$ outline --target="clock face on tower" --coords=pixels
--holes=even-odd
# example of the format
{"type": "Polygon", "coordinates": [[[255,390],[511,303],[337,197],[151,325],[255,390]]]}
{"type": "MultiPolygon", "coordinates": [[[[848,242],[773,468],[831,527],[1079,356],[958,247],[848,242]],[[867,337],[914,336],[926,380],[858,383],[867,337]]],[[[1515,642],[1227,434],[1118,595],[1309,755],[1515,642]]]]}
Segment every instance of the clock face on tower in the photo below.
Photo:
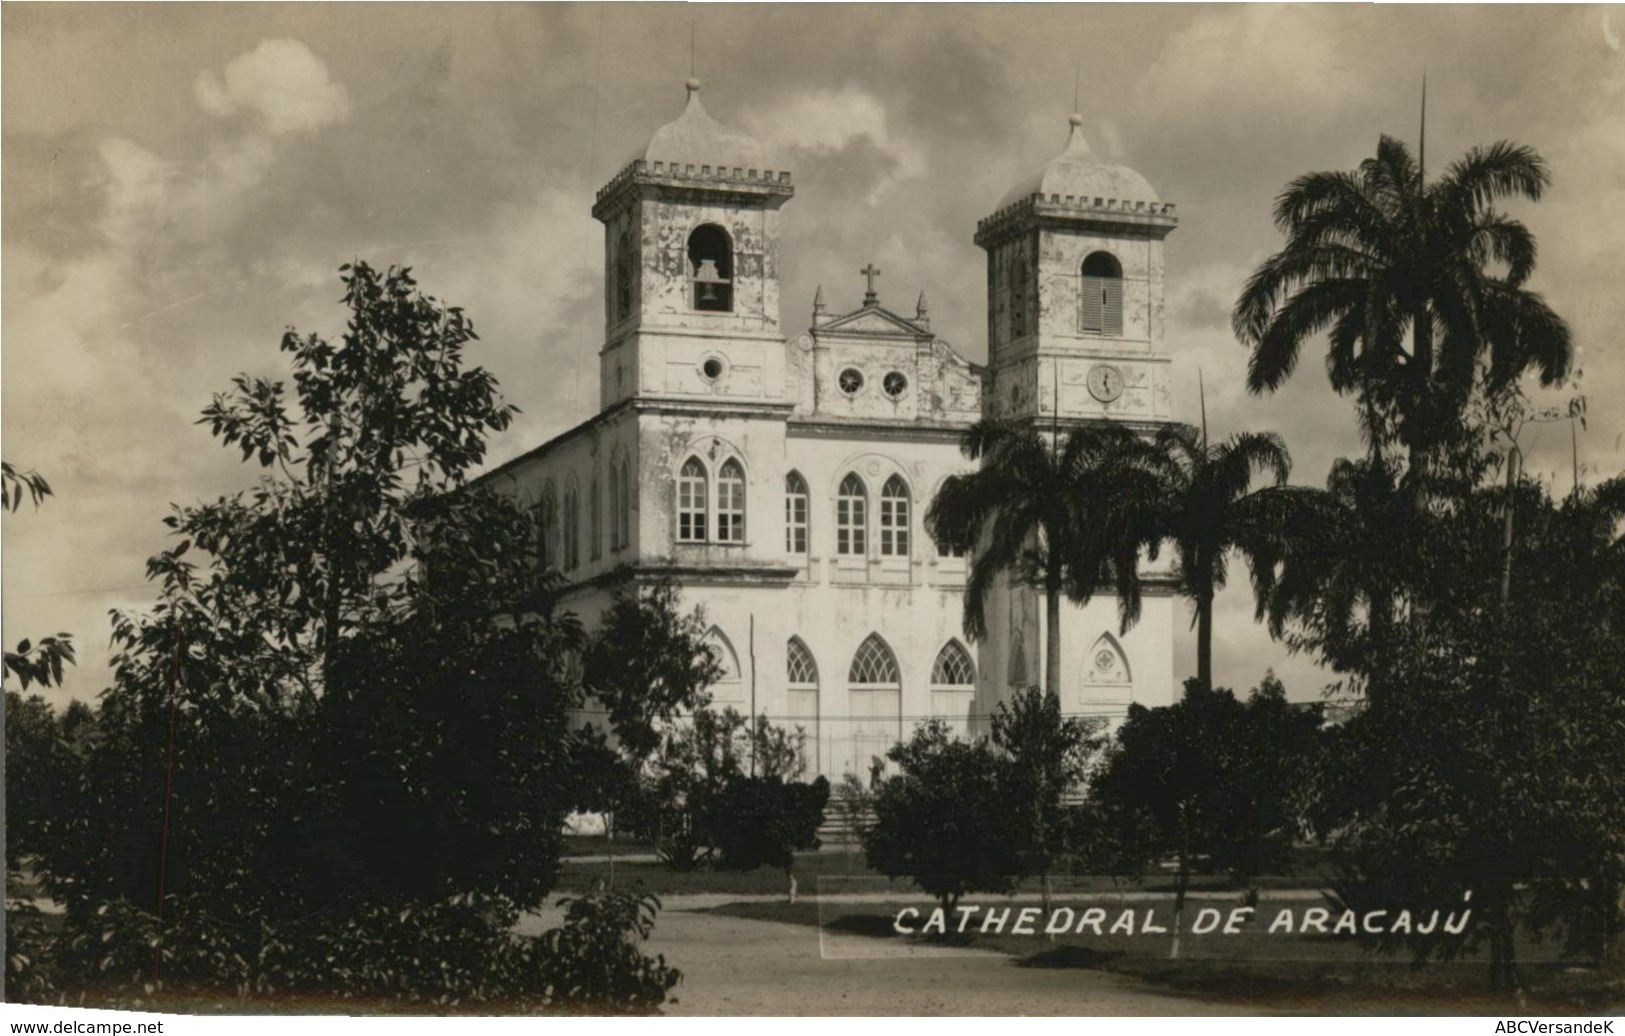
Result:
{"type": "Polygon", "coordinates": [[[1090,369],[1088,376],[1088,388],[1091,394],[1102,403],[1109,403],[1115,401],[1122,394],[1124,383],[1123,373],[1111,364],[1098,364],[1090,369]]]}

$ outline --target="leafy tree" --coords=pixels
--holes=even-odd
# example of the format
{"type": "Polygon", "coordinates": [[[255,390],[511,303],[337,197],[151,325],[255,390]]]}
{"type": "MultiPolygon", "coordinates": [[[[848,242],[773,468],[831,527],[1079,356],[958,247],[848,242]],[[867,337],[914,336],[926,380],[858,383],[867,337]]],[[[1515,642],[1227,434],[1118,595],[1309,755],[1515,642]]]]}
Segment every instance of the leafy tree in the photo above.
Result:
{"type": "Polygon", "coordinates": [[[1045,687],[1055,691],[1061,680],[1060,616],[1062,596],[1078,604],[1087,603],[1102,584],[1116,586],[1124,628],[1136,621],[1140,612],[1139,552],[1142,545],[1156,540],[1143,525],[1149,512],[1135,505],[1153,501],[1151,477],[1130,461],[1139,455],[1141,443],[1131,430],[1113,423],[1079,426],[1062,436],[1047,436],[1032,425],[982,420],[966,432],[961,449],[967,459],[980,463],[974,472],[949,476],[928,508],[925,524],[936,542],[974,556],[965,591],[964,628],[971,640],[983,640],[987,633],[985,611],[988,596],[1001,576],[1037,584],[1045,594],[1047,632],[1045,687]]]}
{"type": "Polygon", "coordinates": [[[627,758],[636,766],[648,758],[661,743],[662,730],[679,714],[703,708],[710,702],[707,689],[723,675],[720,660],[706,642],[708,628],[699,609],[685,613],[679,607],[677,586],[667,579],[648,585],[622,584],[584,652],[584,680],[594,698],[607,710],[610,727],[627,758]]]}
{"type": "Polygon", "coordinates": [[[1534,935],[1557,934],[1570,952],[1602,958],[1619,951],[1610,941],[1625,919],[1619,896],[1625,888],[1625,801],[1619,790],[1625,703],[1617,692],[1625,666],[1625,568],[1616,524],[1625,517],[1625,483],[1617,479],[1555,505],[1535,483],[1478,490],[1452,501],[1448,540],[1415,555],[1417,595],[1429,606],[1429,622],[1396,627],[1394,649],[1385,661],[1388,680],[1405,690],[1382,709],[1366,709],[1337,731],[1323,753],[1314,814],[1319,830],[1333,839],[1342,871],[1338,892],[1351,906],[1402,901],[1417,910],[1472,911],[1472,924],[1461,939],[1414,931],[1377,940],[1386,949],[1408,948],[1419,957],[1450,958],[1481,945],[1489,946],[1491,984],[1500,989],[1517,985],[1515,938],[1520,927],[1534,935]],[[1508,542],[1500,536],[1510,507],[1520,532],[1508,542]]]}
{"type": "Polygon", "coordinates": [[[1063,821],[1063,798],[1070,791],[1081,788],[1096,754],[1107,744],[1102,734],[1105,721],[1064,716],[1058,694],[1027,686],[999,704],[993,717],[991,740],[1008,758],[1006,781],[1008,808],[1019,814],[1015,820],[1021,832],[1021,849],[1026,857],[1022,871],[1043,875],[1047,895],[1049,875],[1055,858],[1066,845],[1066,827],[1063,821]]]}
{"type": "MultiPolygon", "coordinates": [[[[557,1005],[565,996],[540,985],[547,954],[510,934],[519,910],[538,906],[557,876],[560,824],[573,798],[566,713],[583,702],[573,666],[585,643],[578,623],[551,610],[552,577],[540,574],[531,519],[512,501],[468,487],[466,477],[484,456],[484,435],[510,420],[491,376],[462,358],[475,333],[462,313],[420,293],[406,270],[344,269],[349,326],[340,344],[289,333],[281,340],[294,368],[292,405],[281,382],[241,377],[209,406],[201,423],[269,471],[254,491],[175,511],[167,521],[181,541],[148,562],[160,599],[149,612],[114,616],[114,684],[103,696],[64,829],[42,851],[42,875],[67,909],[63,961],[77,981],[96,974],[127,990],[161,966],[165,981],[258,993],[346,992],[445,1003],[498,1000],[557,1005]]],[[[612,988],[644,959],[621,948],[624,927],[610,946],[600,931],[573,955],[612,988]]]]}
{"type": "Polygon", "coordinates": [[[1172,856],[1176,861],[1175,952],[1191,875],[1196,871],[1226,871],[1240,881],[1287,867],[1293,840],[1301,825],[1297,792],[1321,718],[1318,709],[1297,710],[1287,705],[1281,684],[1269,676],[1244,705],[1228,689],[1209,689],[1197,679],[1188,680],[1181,702],[1155,709],[1133,704],[1104,762],[1091,781],[1090,807],[1100,828],[1141,853],[1137,859],[1119,851],[1117,866],[1134,875],[1152,860],[1172,856]]]}
{"type": "Polygon", "coordinates": [[[889,877],[907,877],[950,910],[965,893],[980,891],[1001,893],[1011,891],[1029,861],[1022,854],[1024,827],[1011,807],[1009,763],[984,740],[960,741],[942,720],[921,722],[908,741],[895,744],[886,755],[900,771],[880,781],[873,795],[874,823],[862,835],[869,865],[889,877]]]}
{"type": "Polygon", "coordinates": [[[1533,367],[1547,386],[1565,378],[1573,357],[1568,327],[1526,284],[1535,266],[1536,247],[1528,228],[1494,207],[1504,199],[1539,200],[1550,180],[1545,164],[1533,150],[1504,141],[1468,152],[1431,183],[1402,141],[1383,136],[1376,152],[1354,172],[1311,172],[1289,183],[1275,204],[1275,222],[1288,241],[1253,273],[1232,314],[1235,334],[1253,349],[1247,383],[1254,393],[1277,389],[1294,370],[1304,342],[1325,330],[1330,336],[1327,365],[1334,389],[1360,397],[1362,425],[1375,450],[1394,437],[1409,451],[1412,469],[1452,434],[1476,386],[1495,393],[1533,367]]]}
{"type": "Polygon", "coordinates": [[[5,986],[8,999],[47,1003],[58,995],[53,976],[54,948],[42,913],[34,902],[36,886],[29,873],[44,849],[57,837],[61,820],[70,814],[80,763],[78,738],[83,729],[84,704],[75,701],[60,718],[38,694],[25,697],[9,689],[5,694],[6,830],[6,953],[5,986]]]}
{"type": "MultiPolygon", "coordinates": [[[[20,642],[15,651],[8,650],[3,652],[3,676],[18,679],[23,690],[36,683],[41,686],[61,685],[64,666],[75,662],[74,649],[70,634],[59,633],[39,639],[37,644],[27,639],[20,642]]],[[[0,461],[0,511],[16,512],[26,494],[36,508],[53,492],[46,479],[36,471],[18,472],[11,463],[0,461]]]]}
{"type": "Polygon", "coordinates": [[[821,775],[809,783],[787,781],[777,776],[758,777],[734,775],[707,802],[705,823],[723,866],[738,870],[752,870],[767,865],[791,872],[795,851],[815,849],[821,844],[817,835],[830,795],[829,781],[821,775]]]}
{"type": "Polygon", "coordinates": [[[701,708],[690,719],[667,728],[659,750],[647,764],[638,805],[630,819],[633,827],[656,842],[658,855],[673,869],[688,870],[734,847],[733,858],[723,860],[727,865],[754,868],[765,849],[750,848],[742,836],[740,810],[749,808],[751,822],[772,826],[758,834],[784,846],[767,854],[776,860],[782,855],[787,868],[790,850],[810,847],[828,797],[827,782],[795,783],[802,770],[802,733],[791,733],[772,725],[764,715],[748,721],[730,707],[720,712],[701,708]],[[803,790],[821,785],[822,793],[808,797],[803,790]],[[808,828],[800,818],[816,814],[808,828]]]}
{"type": "Polygon", "coordinates": [[[663,954],[651,958],[641,952],[631,939],[647,940],[661,904],[654,895],[597,890],[585,896],[562,899],[566,912],[564,925],[547,933],[541,938],[543,980],[553,997],[560,1002],[601,1014],[653,1014],[680,980],[682,972],[666,965],[663,954]]]}
{"type": "Polygon", "coordinates": [[[19,472],[10,462],[0,461],[0,510],[15,512],[20,505],[25,494],[30,498],[36,508],[53,492],[44,476],[33,470],[19,472]]]}

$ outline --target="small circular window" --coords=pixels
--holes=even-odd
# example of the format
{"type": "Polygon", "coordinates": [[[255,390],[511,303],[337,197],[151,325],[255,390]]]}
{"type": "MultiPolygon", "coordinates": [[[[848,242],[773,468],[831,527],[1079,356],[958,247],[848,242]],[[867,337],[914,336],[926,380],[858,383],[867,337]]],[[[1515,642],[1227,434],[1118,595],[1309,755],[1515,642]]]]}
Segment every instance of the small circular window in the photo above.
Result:
{"type": "Polygon", "coordinates": [[[895,371],[886,374],[883,380],[883,390],[888,397],[896,399],[902,396],[907,389],[908,383],[906,376],[899,372],[895,371]]]}
{"type": "Polygon", "coordinates": [[[849,396],[855,395],[863,388],[864,380],[862,373],[854,368],[845,368],[838,376],[838,386],[843,393],[849,396]]]}
{"type": "Polygon", "coordinates": [[[724,364],[718,357],[709,357],[702,362],[701,370],[703,375],[707,380],[714,381],[718,380],[724,372],[724,364]]]}

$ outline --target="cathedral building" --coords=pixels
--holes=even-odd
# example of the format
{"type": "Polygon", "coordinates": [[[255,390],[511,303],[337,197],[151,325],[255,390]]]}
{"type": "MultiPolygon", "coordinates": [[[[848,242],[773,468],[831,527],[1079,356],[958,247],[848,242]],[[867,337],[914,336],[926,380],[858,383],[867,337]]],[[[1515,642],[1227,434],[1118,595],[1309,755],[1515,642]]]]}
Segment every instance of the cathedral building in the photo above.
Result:
{"type": "MultiPolygon", "coordinates": [[[[989,600],[989,637],[971,644],[961,630],[967,559],[937,548],[924,529],[923,514],[944,478],[969,468],[959,449],[961,434],[980,417],[1029,418],[1054,426],[1109,419],[1148,429],[1171,418],[1169,356],[1163,337],[1163,240],[1177,220],[1140,174],[1092,155],[1074,114],[1065,151],[1007,194],[974,231],[987,256],[988,364],[970,363],[933,329],[924,293],[908,314],[882,304],[873,263],[862,267],[868,290],[855,311],[833,312],[820,288],[805,328],[785,331],[779,290],[780,216],[795,194],[790,172],[768,161],[757,141],[712,119],[690,79],[686,108],[599,190],[592,212],[604,227],[604,327],[597,415],[482,477],[483,485],[514,494],[537,513],[544,556],[567,582],[563,603],[591,626],[619,586],[671,578],[703,611],[726,674],[712,690],[715,703],[806,732],[808,775],[860,772],[921,720],[939,716],[966,734],[986,733],[992,712],[1014,687],[1042,680],[1046,633],[1041,590],[1004,582],[989,600]]],[[[1174,701],[1171,596],[1154,587],[1137,626],[1121,636],[1111,593],[1063,614],[1063,711],[1119,717],[1130,702],[1158,705],[1174,701]]]]}

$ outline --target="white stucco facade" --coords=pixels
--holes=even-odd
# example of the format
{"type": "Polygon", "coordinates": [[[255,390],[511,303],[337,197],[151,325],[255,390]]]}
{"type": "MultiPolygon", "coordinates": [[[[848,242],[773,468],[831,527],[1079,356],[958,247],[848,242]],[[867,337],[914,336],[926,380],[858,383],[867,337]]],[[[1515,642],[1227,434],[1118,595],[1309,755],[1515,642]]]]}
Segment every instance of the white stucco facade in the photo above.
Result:
{"type": "MultiPolygon", "coordinates": [[[[941,716],[965,732],[980,733],[1013,686],[1041,679],[1045,636],[1042,595],[1030,587],[1000,587],[989,604],[990,637],[971,644],[961,632],[966,559],[941,554],[924,530],[923,515],[942,480],[969,467],[959,450],[960,434],[984,414],[1066,425],[1079,420],[1123,420],[1144,428],[1169,417],[1168,354],[1162,338],[1162,239],[1173,226],[1172,207],[1139,195],[1123,201],[1033,194],[1009,199],[976,230],[988,257],[990,363],[971,364],[932,329],[924,295],[906,316],[882,304],[873,279],[861,308],[831,314],[819,292],[806,327],[787,334],[781,327],[778,279],[780,210],[794,196],[789,172],[769,168],[749,140],[709,119],[691,82],[689,107],[599,192],[593,212],[605,227],[605,343],[599,354],[600,414],[510,462],[481,481],[536,508],[548,560],[566,579],[565,605],[593,624],[618,585],[672,578],[704,612],[728,672],[713,700],[806,732],[810,769],[831,776],[862,771],[919,720],[941,716]],[[1103,267],[1098,253],[1111,252],[1118,279],[1085,276],[1103,267]],[[1080,292],[1096,292],[1108,311],[1080,303],[1080,292]]],[[[1129,703],[1164,704],[1175,699],[1172,646],[1173,601],[1163,586],[1151,587],[1138,625],[1121,635],[1111,593],[1063,613],[1063,708],[1070,713],[1118,718],[1129,703]]],[[[1075,137],[1034,185],[1136,182],[1138,175],[1094,162],[1075,137]]]]}

